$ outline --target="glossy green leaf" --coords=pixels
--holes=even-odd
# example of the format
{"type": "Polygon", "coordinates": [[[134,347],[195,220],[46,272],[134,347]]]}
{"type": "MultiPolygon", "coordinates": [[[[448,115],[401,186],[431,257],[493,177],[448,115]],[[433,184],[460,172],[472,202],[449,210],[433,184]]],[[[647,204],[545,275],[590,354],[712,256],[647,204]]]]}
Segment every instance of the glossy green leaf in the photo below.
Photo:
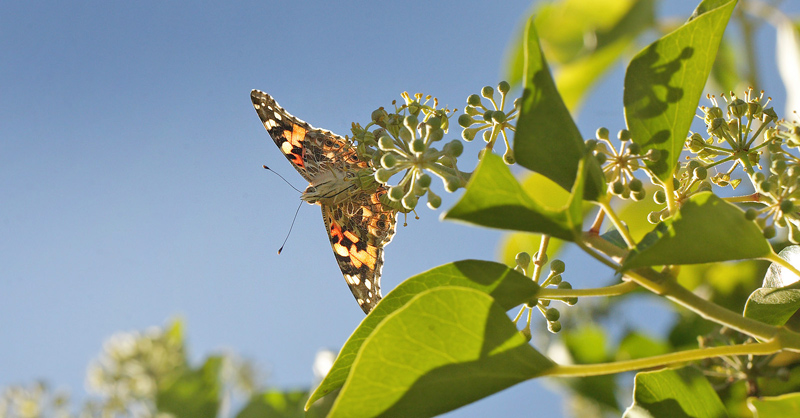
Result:
{"type": "Polygon", "coordinates": [[[418,416],[434,416],[462,406],[540,374],[552,367],[553,363],[530,346],[505,313],[505,308],[496,303],[492,297],[482,291],[461,287],[438,287],[419,294],[380,323],[362,346],[353,365],[353,370],[333,406],[329,417],[418,416]]]}
{"type": "MultiPolygon", "coordinates": [[[[556,87],[538,41],[538,36],[531,18],[526,28],[525,49],[525,71],[524,88],[520,113],[514,138],[514,153],[518,164],[544,175],[567,190],[571,190],[577,176],[579,164],[585,154],[586,148],[581,135],[562,99],[556,87]]],[[[590,169],[588,179],[592,180],[586,186],[586,193],[584,197],[588,200],[595,200],[605,191],[604,178],[595,159],[587,159],[590,169]]]]}
{"type": "MultiPolygon", "coordinates": [[[[535,201],[544,207],[555,208],[565,207],[569,200],[569,193],[555,183],[538,173],[532,173],[521,182],[522,189],[535,201]]],[[[516,254],[524,250],[532,254],[539,249],[541,234],[514,232],[503,236],[499,245],[498,258],[501,262],[507,265],[514,265],[516,254]]],[[[551,238],[548,248],[548,253],[551,257],[555,256],[563,245],[564,241],[556,238],[551,238]]],[[[585,202],[584,212],[592,206],[585,202]]]]}
{"type": "Polygon", "coordinates": [[[646,47],[631,61],[626,72],[623,101],[627,125],[634,141],[642,146],[643,152],[653,149],[661,150],[661,158],[655,162],[648,162],[648,167],[662,180],[670,180],[697,110],[697,106],[717,54],[719,44],[737,0],[724,2],[717,0],[705,0],[698,8],[690,20],[674,31],[646,47]]]}
{"type": "Polygon", "coordinates": [[[655,265],[675,265],[704,263],[765,257],[771,253],[771,247],[755,223],[746,219],[742,210],[709,192],[696,194],[686,201],[675,216],[661,223],[637,245],[637,249],[630,254],[623,265],[623,269],[655,265]]]}
{"type": "Polygon", "coordinates": [[[499,156],[487,153],[471,177],[466,191],[459,201],[442,218],[450,220],[459,220],[482,226],[496,228],[520,231],[543,233],[566,240],[572,240],[576,232],[572,231],[565,212],[551,210],[540,205],[525,192],[499,156]]]}
{"type": "MultiPolygon", "coordinates": [[[[603,328],[595,325],[588,325],[578,328],[562,331],[562,340],[574,363],[579,364],[590,364],[606,362],[610,360],[608,351],[606,334],[603,328]]],[[[576,393],[585,398],[590,399],[614,411],[620,409],[616,397],[616,381],[614,375],[602,375],[585,377],[558,379],[576,393]]]]}
{"type": "MultiPolygon", "coordinates": [[[[800,280],[797,275],[776,263],[772,263],[764,279],[762,287],[754,291],[749,297],[744,309],[744,316],[764,322],[771,325],[782,326],[800,309],[800,290],[792,288],[782,288],[799,282],[800,280]]],[[[800,245],[789,245],[777,255],[796,267],[800,267],[800,245]]]]}
{"type": "Polygon", "coordinates": [[[428,290],[443,286],[457,286],[474,289],[490,295],[503,309],[508,310],[527,301],[538,293],[538,287],[532,280],[502,264],[492,262],[475,260],[465,260],[441,266],[407,279],[388,294],[361,323],[344,345],[328,374],[310,397],[307,406],[329,393],[341,387],[347,378],[357,354],[363,343],[383,320],[392,313],[401,308],[417,295],[428,290]]]}
{"type": "Polygon", "coordinates": [[[748,398],[747,402],[749,409],[754,413],[753,418],[792,417],[796,417],[800,416],[800,393],[792,393],[773,397],[752,398],[748,398]]]}
{"type": "Polygon", "coordinates": [[[642,372],[637,374],[635,378],[633,397],[633,404],[625,411],[624,418],[643,418],[664,417],[679,418],[683,417],[702,418],[721,418],[729,416],[721,400],[701,371],[691,367],[685,367],[678,369],[670,369],[652,372],[642,372]]]}
{"type": "Polygon", "coordinates": [[[219,409],[221,392],[220,381],[220,374],[223,358],[215,356],[208,358],[204,365],[198,369],[188,370],[173,380],[166,382],[160,387],[156,397],[156,404],[158,411],[170,413],[179,418],[215,418],[219,409]]]}

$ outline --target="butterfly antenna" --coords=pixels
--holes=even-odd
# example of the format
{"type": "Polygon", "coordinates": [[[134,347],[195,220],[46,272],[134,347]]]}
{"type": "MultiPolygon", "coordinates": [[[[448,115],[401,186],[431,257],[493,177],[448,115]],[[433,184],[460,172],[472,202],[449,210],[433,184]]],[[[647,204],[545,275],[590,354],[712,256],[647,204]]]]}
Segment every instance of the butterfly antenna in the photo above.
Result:
{"type": "Polygon", "coordinates": [[[296,218],[299,212],[300,207],[301,207],[303,202],[301,200],[301,202],[297,209],[292,222],[290,226],[289,232],[288,232],[286,237],[282,245],[277,252],[278,255],[280,255],[286,243],[294,225],[296,220],[296,218]]]}
{"type": "Polygon", "coordinates": [[[263,164],[263,168],[267,170],[272,172],[280,178],[285,182],[292,188],[300,193],[302,193],[302,191],[301,191],[294,186],[278,173],[273,170],[267,166],[263,164]]]}

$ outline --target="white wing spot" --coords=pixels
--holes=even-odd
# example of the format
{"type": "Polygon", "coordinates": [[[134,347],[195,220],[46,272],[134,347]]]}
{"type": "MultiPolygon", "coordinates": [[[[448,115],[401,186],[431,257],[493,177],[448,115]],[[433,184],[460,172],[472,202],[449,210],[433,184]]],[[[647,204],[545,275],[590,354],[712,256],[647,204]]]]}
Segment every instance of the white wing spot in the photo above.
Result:
{"type": "Polygon", "coordinates": [[[274,113],[274,118],[280,121],[281,119],[282,121],[282,117],[279,113],[275,112],[274,113]]]}
{"type": "Polygon", "coordinates": [[[354,275],[345,275],[346,280],[351,284],[354,285],[359,285],[360,283],[360,279],[358,276],[354,275]]]}
{"type": "Polygon", "coordinates": [[[364,282],[364,284],[367,289],[371,289],[372,283],[368,280],[364,282]]]}
{"type": "Polygon", "coordinates": [[[270,119],[266,121],[265,124],[268,130],[273,128],[277,126],[277,124],[275,121],[275,120],[270,119]]]}
{"type": "MultiPolygon", "coordinates": [[[[357,301],[359,305],[362,305],[366,302],[362,299],[358,298],[357,301]]],[[[368,300],[367,301],[368,303],[368,300]]]]}

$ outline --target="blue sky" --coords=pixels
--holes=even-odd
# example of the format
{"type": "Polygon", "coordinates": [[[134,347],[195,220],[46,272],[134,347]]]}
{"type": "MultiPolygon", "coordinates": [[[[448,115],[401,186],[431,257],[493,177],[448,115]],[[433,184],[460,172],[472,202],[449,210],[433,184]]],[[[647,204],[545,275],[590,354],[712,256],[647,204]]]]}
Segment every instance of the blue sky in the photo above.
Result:
{"type": "MultiPolygon", "coordinates": [[[[194,360],[228,348],[256,361],[267,373],[270,386],[305,387],[312,381],[311,365],[318,348],[339,348],[363,317],[343,280],[330,249],[318,208],[303,206],[283,255],[275,255],[288,229],[300,195],[260,166],[267,163],[299,188],[306,187],[269,138],[249,102],[251,88],[271,93],[288,111],[318,127],[348,135],[351,121],[367,122],[372,110],[400,99],[401,91],[430,93],[449,106],[461,109],[467,96],[498,80],[505,47],[531,2],[511,0],[501,6],[469,1],[405,2],[93,2],[11,1],[0,3],[0,360],[0,386],[28,383],[41,377],[81,399],[86,366],[112,333],[161,325],[174,316],[185,317],[190,351],[194,360]]],[[[405,278],[447,262],[468,258],[495,259],[498,232],[438,221],[440,213],[421,208],[419,221],[411,219],[387,248],[383,282],[384,294],[405,278]]],[[[489,399],[451,414],[462,418],[501,411],[508,416],[528,414],[533,404],[540,415],[560,415],[563,407],[555,394],[537,381],[527,382],[489,399]]],[[[614,131],[622,127],[621,66],[585,105],[579,123],[586,136],[602,124],[614,131]]],[[[472,169],[480,143],[467,146],[461,169],[472,169]]],[[[670,14],[690,15],[694,2],[682,1],[670,6],[670,14]]],[[[765,74],[775,92],[781,88],[776,75],[765,74]]],[[[453,204],[454,196],[445,196],[443,209],[453,204]]]]}

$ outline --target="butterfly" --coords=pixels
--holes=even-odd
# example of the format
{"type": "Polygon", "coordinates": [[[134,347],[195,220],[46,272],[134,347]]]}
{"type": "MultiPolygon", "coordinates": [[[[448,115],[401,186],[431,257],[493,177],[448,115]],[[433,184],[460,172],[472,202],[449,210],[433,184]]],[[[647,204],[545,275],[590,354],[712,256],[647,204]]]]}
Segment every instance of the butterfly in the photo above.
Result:
{"type": "Polygon", "coordinates": [[[315,128],[285,111],[272,97],[262,91],[252,90],[251,95],[252,103],[262,123],[280,150],[294,167],[310,183],[300,197],[303,201],[320,206],[324,222],[336,260],[350,289],[363,311],[368,314],[381,299],[380,286],[381,271],[384,260],[383,249],[391,240],[395,232],[397,211],[381,203],[381,196],[387,193],[387,188],[376,182],[360,182],[360,174],[374,172],[368,161],[361,159],[350,141],[329,131],[315,128]]]}

